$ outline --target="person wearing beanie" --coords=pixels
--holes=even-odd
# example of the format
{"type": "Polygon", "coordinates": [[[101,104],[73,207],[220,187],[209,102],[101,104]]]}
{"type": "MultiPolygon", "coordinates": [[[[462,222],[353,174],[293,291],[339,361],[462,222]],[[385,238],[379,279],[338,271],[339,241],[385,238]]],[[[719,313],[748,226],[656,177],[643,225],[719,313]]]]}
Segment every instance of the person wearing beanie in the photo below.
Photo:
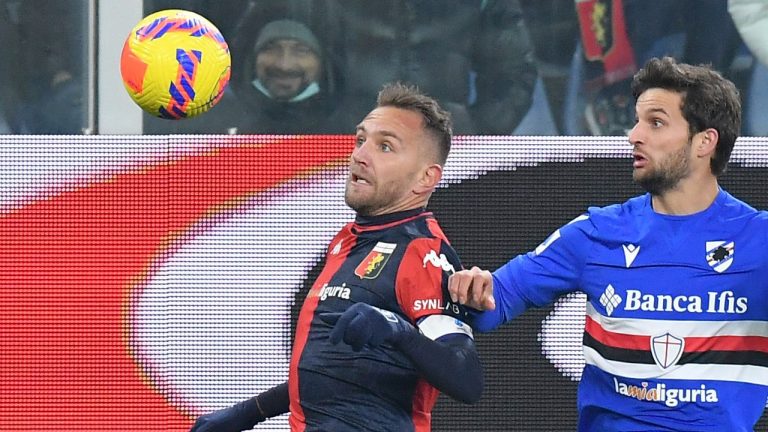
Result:
{"type": "Polygon", "coordinates": [[[263,16],[258,9],[245,14],[233,44],[232,79],[220,102],[207,115],[172,123],[156,118],[145,119],[146,133],[244,134],[307,134],[340,133],[339,125],[327,120],[337,107],[335,76],[331,62],[320,39],[304,21],[279,17],[260,22],[263,16]]]}
{"type": "Polygon", "coordinates": [[[321,74],[321,66],[322,62],[320,45],[315,35],[302,23],[286,19],[269,22],[261,31],[255,43],[254,48],[256,57],[255,64],[255,78],[252,82],[255,87],[265,95],[273,99],[292,102],[304,100],[318,93],[320,89],[318,82],[321,74]]]}

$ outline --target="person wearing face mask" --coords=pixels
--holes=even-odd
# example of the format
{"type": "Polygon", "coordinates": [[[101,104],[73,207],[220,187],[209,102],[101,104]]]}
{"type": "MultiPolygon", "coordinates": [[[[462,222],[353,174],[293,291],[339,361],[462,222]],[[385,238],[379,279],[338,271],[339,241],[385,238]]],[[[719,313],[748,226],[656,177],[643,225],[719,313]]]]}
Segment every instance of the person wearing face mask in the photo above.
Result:
{"type": "Polygon", "coordinates": [[[321,72],[321,52],[318,40],[312,32],[303,24],[290,20],[278,20],[270,23],[262,30],[255,45],[255,79],[251,82],[259,91],[270,99],[286,102],[297,102],[311,98],[319,93],[319,86],[318,82],[321,72]]]}
{"type": "MultiPolygon", "coordinates": [[[[335,87],[332,68],[319,39],[309,26],[297,20],[282,18],[273,20],[263,25],[254,38],[251,22],[246,18],[237,39],[232,43],[233,59],[232,80],[221,101],[206,115],[177,122],[160,121],[159,126],[164,128],[156,132],[227,134],[309,134],[343,132],[333,130],[327,119],[334,108],[332,97],[335,87]]],[[[149,124],[159,124],[154,118],[149,124]]]]}
{"type": "Polygon", "coordinates": [[[303,23],[288,19],[279,19],[266,24],[261,31],[253,46],[253,56],[244,65],[243,72],[252,72],[243,76],[252,77],[246,82],[240,81],[233,84],[233,90],[245,110],[238,133],[320,133],[329,131],[325,120],[330,109],[329,93],[332,87],[328,80],[330,66],[325,60],[325,53],[316,35],[303,23]]]}

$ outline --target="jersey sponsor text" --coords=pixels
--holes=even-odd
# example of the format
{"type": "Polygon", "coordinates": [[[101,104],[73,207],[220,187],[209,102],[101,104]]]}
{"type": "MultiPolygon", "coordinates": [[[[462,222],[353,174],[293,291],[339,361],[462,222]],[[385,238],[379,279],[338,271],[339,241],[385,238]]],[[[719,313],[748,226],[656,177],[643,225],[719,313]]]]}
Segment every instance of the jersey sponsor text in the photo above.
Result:
{"type": "Polygon", "coordinates": [[[719,400],[716,389],[709,389],[702,383],[698,389],[686,388],[668,388],[666,384],[662,383],[658,383],[653,387],[649,387],[649,383],[644,381],[639,386],[621,382],[614,376],[614,389],[616,393],[642,401],[648,401],[661,402],[670,407],[675,407],[682,403],[717,403],[719,400]]]}
{"type": "Polygon", "coordinates": [[[328,284],[324,284],[321,289],[318,295],[321,301],[325,300],[329,297],[335,297],[342,298],[348,300],[350,299],[351,290],[347,287],[345,283],[340,286],[328,286],[328,284]]]}
{"type": "Polygon", "coordinates": [[[460,314],[460,310],[459,306],[449,301],[444,303],[443,299],[435,298],[431,299],[420,299],[414,300],[413,307],[413,311],[430,310],[448,310],[456,314],[460,314]]]}
{"type": "Polygon", "coordinates": [[[625,310],[630,311],[640,310],[644,311],[705,313],[742,314],[748,311],[748,297],[736,297],[732,291],[715,292],[711,291],[704,297],[696,295],[679,295],[675,296],[664,294],[644,294],[639,290],[626,290],[626,297],[625,310]]]}

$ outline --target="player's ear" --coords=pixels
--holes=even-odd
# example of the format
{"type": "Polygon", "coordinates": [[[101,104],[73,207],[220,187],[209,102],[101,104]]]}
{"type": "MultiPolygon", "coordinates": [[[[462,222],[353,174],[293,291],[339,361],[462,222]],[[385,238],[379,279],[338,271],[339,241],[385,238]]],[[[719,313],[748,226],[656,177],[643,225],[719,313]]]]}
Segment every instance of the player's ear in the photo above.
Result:
{"type": "Polygon", "coordinates": [[[415,192],[418,193],[430,192],[434,190],[441,180],[443,169],[441,165],[437,164],[432,164],[427,166],[422,172],[418,184],[416,185],[415,192]]]}
{"type": "Polygon", "coordinates": [[[704,157],[714,155],[719,138],[719,134],[717,130],[713,128],[709,128],[698,133],[699,139],[696,145],[696,155],[699,157],[704,157]]]}

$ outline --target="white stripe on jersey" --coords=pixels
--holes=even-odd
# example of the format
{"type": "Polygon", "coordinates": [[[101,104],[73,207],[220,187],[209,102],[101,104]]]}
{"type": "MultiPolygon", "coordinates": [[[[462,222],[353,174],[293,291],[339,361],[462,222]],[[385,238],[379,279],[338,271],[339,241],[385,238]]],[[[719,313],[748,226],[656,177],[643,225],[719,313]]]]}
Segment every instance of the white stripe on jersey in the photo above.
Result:
{"type": "Polygon", "coordinates": [[[747,365],[699,364],[686,364],[674,366],[665,371],[655,364],[647,364],[629,363],[605,359],[597,351],[584,345],[584,352],[586,363],[597,367],[605,372],[616,376],[639,379],[674,379],[703,381],[714,380],[740,382],[768,386],[768,368],[759,366],[747,365]]]}
{"type": "Polygon", "coordinates": [[[587,314],[606,331],[631,335],[654,336],[669,332],[678,337],[744,336],[753,336],[768,337],[768,321],[745,320],[741,321],[704,321],[682,320],[670,320],[608,317],[599,313],[590,302],[587,302],[587,314]]]}
{"type": "Polygon", "coordinates": [[[473,333],[471,328],[466,324],[456,318],[446,315],[429,315],[418,322],[418,327],[422,334],[432,340],[435,340],[440,337],[449,334],[457,333],[460,334],[465,334],[471,338],[473,338],[473,333]]]}

